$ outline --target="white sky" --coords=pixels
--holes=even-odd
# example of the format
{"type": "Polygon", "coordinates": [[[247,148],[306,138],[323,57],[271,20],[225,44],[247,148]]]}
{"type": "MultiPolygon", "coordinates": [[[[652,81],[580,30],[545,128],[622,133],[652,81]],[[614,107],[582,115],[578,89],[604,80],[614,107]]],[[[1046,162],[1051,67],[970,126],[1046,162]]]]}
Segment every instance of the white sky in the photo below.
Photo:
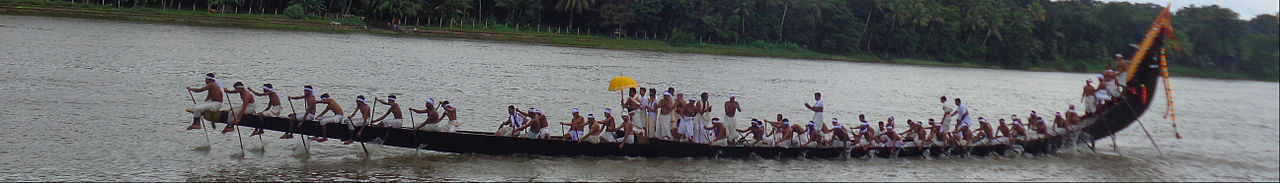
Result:
{"type": "MultiPolygon", "coordinates": [[[[1240,14],[1240,19],[1247,20],[1254,18],[1256,15],[1265,14],[1274,14],[1280,11],[1280,0],[1221,0],[1217,1],[1203,0],[1121,0],[1134,3],[1153,3],[1163,6],[1172,2],[1171,12],[1175,12],[1179,9],[1194,4],[1198,6],[1206,6],[1216,4],[1222,7],[1230,9],[1240,14]]],[[[1117,1],[1115,0],[1102,0],[1105,1],[1117,1]]]]}

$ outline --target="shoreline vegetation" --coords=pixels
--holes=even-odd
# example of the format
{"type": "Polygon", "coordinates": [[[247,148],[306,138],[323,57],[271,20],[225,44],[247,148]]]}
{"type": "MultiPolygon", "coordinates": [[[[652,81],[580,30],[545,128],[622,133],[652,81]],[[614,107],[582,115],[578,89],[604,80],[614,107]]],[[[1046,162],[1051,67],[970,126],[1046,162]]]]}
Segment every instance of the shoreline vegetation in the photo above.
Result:
{"type": "MultiPolygon", "coordinates": [[[[179,5],[182,9],[146,7],[119,7],[109,1],[94,1],[102,4],[93,4],[89,1],[79,3],[62,1],[30,0],[0,0],[0,14],[11,15],[58,17],[179,24],[197,26],[319,32],[330,33],[362,33],[376,35],[440,38],[450,38],[501,41],[602,49],[737,56],[840,61],[946,67],[953,67],[1089,73],[1100,70],[1112,63],[1110,58],[1082,60],[1047,62],[1032,65],[1006,66],[965,61],[940,61],[922,56],[888,57],[869,53],[833,54],[815,52],[792,43],[772,43],[758,40],[746,43],[726,44],[712,44],[710,38],[692,37],[692,42],[687,35],[663,35],[613,36],[601,33],[597,30],[576,30],[553,26],[526,24],[504,24],[491,21],[458,20],[442,19],[428,24],[437,24],[442,26],[416,26],[400,25],[397,32],[388,26],[366,25],[367,20],[353,16],[337,16],[325,17],[311,15],[296,19],[277,11],[260,8],[256,14],[237,9],[240,13],[215,13],[216,10],[192,5],[179,5]]],[[[1278,81],[1275,77],[1265,78],[1253,77],[1238,73],[1176,65],[1170,67],[1171,75],[1206,78],[1278,81]]]]}

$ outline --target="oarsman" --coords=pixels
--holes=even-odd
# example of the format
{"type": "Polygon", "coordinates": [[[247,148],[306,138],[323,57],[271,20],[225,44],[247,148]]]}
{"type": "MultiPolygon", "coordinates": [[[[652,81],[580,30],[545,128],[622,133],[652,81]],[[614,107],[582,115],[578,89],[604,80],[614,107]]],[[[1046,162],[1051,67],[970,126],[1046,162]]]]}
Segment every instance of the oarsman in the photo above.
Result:
{"type": "Polygon", "coordinates": [[[860,114],[859,119],[860,123],[856,126],[851,127],[851,129],[856,129],[859,131],[855,133],[854,139],[853,137],[854,143],[864,147],[864,150],[871,145],[874,141],[875,131],[872,126],[869,125],[867,120],[865,119],[865,115],[860,114]]]}
{"type": "Polygon", "coordinates": [[[498,136],[516,136],[515,132],[518,132],[517,128],[525,126],[526,117],[516,109],[513,105],[508,105],[508,119],[501,124],[500,123],[499,130],[493,135],[498,136]]]}
{"type": "MultiPolygon", "coordinates": [[[[735,101],[737,95],[731,94],[729,96],[729,100],[724,103],[725,115],[723,119],[725,126],[736,131],[737,124],[736,121],[736,112],[740,112],[741,110],[739,102],[735,101]]],[[[738,133],[729,133],[728,135],[729,139],[736,139],[730,141],[729,144],[737,144],[744,138],[740,138],[738,133]]]]}
{"type": "Polygon", "coordinates": [[[943,105],[943,109],[944,113],[942,117],[941,118],[941,130],[944,131],[952,131],[953,126],[951,124],[953,120],[955,120],[953,116],[954,114],[954,110],[951,106],[946,103],[947,102],[947,98],[943,95],[940,99],[940,100],[943,105]]]}
{"type": "Polygon", "coordinates": [[[443,114],[443,118],[448,120],[447,124],[447,132],[456,132],[456,129],[464,123],[457,121],[457,115],[456,108],[452,107],[449,101],[441,101],[441,105],[444,112],[443,114]]]}
{"type": "Polygon", "coordinates": [[[852,140],[844,126],[840,125],[837,118],[832,118],[831,122],[832,124],[831,128],[822,130],[823,133],[828,133],[832,134],[832,138],[826,143],[831,147],[848,147],[848,145],[852,140]]]}
{"type": "Polygon", "coordinates": [[[589,130],[588,133],[583,136],[578,138],[577,142],[581,143],[584,140],[588,141],[589,143],[596,144],[601,141],[601,135],[603,131],[602,125],[595,119],[593,114],[589,114],[587,118],[587,124],[589,130]]]}
{"type": "Polygon", "coordinates": [[[354,138],[361,135],[365,127],[369,124],[369,120],[371,120],[373,114],[370,106],[367,101],[363,95],[358,95],[356,98],[356,105],[355,109],[356,111],[345,117],[349,123],[348,128],[350,130],[355,130],[356,127],[359,127],[359,131],[350,139],[343,141],[344,144],[349,144],[353,142],[354,138]],[[356,116],[358,114],[361,116],[356,116]]]}
{"type": "Polygon", "coordinates": [[[402,124],[403,120],[402,110],[399,105],[396,101],[397,97],[394,95],[389,95],[386,100],[380,100],[375,97],[375,101],[382,104],[390,106],[385,114],[377,119],[373,120],[374,126],[386,127],[395,128],[403,128],[402,124]],[[392,119],[386,119],[389,115],[392,116],[392,119]]]}
{"type": "Polygon", "coordinates": [[[673,140],[672,137],[670,123],[672,119],[672,114],[675,108],[675,104],[671,97],[671,93],[667,92],[668,93],[663,93],[663,98],[658,102],[656,106],[659,113],[658,117],[653,124],[656,127],[653,131],[655,137],[660,139],[667,140],[673,140]]]}
{"type": "Polygon", "coordinates": [[[828,146],[827,141],[823,138],[822,133],[816,126],[815,122],[809,122],[806,126],[804,132],[804,136],[808,136],[803,141],[802,147],[824,147],[828,146]],[[811,143],[814,146],[810,146],[811,143]]]}
{"type": "MultiPolygon", "coordinates": [[[[252,93],[256,96],[268,96],[269,101],[266,109],[258,113],[260,116],[271,117],[279,117],[283,108],[282,109],[279,96],[276,91],[271,84],[263,84],[261,88],[262,88],[263,92],[258,92],[251,89],[253,88],[248,88],[248,91],[252,93]]],[[[265,132],[260,128],[259,128],[249,135],[250,137],[263,134],[265,132]]]]}
{"type": "Polygon", "coordinates": [[[936,123],[934,119],[930,118],[929,123],[930,127],[925,128],[929,131],[929,133],[927,138],[931,146],[932,145],[935,145],[940,143],[945,144],[947,140],[946,138],[948,135],[941,129],[945,128],[940,124],[936,123]]]}
{"type": "MultiPolygon", "coordinates": [[[[294,113],[289,115],[291,117],[289,122],[291,127],[300,127],[301,123],[310,120],[314,120],[316,117],[316,106],[318,102],[315,98],[312,86],[307,85],[303,87],[303,95],[297,96],[287,96],[288,100],[303,99],[305,108],[303,114],[294,113]]],[[[287,133],[279,138],[283,139],[293,139],[292,133],[286,132],[287,133]]]]}
{"type": "Polygon", "coordinates": [[[1011,140],[1013,135],[1012,135],[1009,127],[1006,123],[1004,119],[1000,118],[1002,119],[998,119],[999,125],[997,128],[995,138],[1005,137],[1009,137],[1011,140]]]}
{"type": "Polygon", "coordinates": [[[1013,122],[1011,126],[1011,129],[1013,133],[1012,137],[1017,138],[1022,138],[1022,140],[1029,140],[1029,136],[1026,129],[1022,123],[1020,119],[1019,120],[1015,114],[1011,118],[1013,122]]]}
{"type": "MultiPolygon", "coordinates": [[[[539,109],[534,108],[530,108],[528,113],[521,113],[529,118],[527,120],[522,126],[509,131],[519,132],[523,132],[526,128],[530,131],[524,135],[526,138],[535,139],[547,139],[550,135],[550,131],[547,130],[548,126],[545,115],[541,113],[539,109]]],[[[517,135],[511,135],[514,136],[519,136],[517,135]]]]}
{"type": "Polygon", "coordinates": [[[640,128],[636,127],[632,121],[631,115],[622,115],[623,123],[619,126],[622,130],[623,137],[616,141],[620,141],[619,148],[621,148],[626,144],[635,143],[635,139],[637,136],[641,136],[640,128]]]}
{"type": "Polygon", "coordinates": [[[317,115],[316,120],[318,120],[320,128],[322,129],[322,136],[316,137],[312,137],[312,140],[318,142],[323,142],[327,141],[327,124],[342,124],[346,118],[344,117],[345,113],[337,101],[331,98],[328,93],[323,93],[320,97],[317,103],[326,105],[326,108],[317,115]],[[326,116],[324,115],[331,111],[335,114],[331,116],[326,116]]]}
{"type": "MultiPolygon", "coordinates": [[[[966,120],[960,120],[957,124],[957,126],[955,130],[948,133],[954,134],[948,139],[957,139],[951,143],[953,144],[960,145],[967,145],[965,144],[958,144],[961,142],[972,141],[973,137],[973,133],[970,129],[970,123],[966,120]],[[963,139],[963,141],[959,140],[958,139],[963,139]]],[[[964,119],[962,118],[956,118],[959,119],[964,119]]]]}
{"type": "Polygon", "coordinates": [[[811,106],[808,102],[804,104],[806,108],[814,112],[812,120],[817,124],[821,124],[823,127],[827,126],[825,122],[823,122],[823,118],[824,104],[821,98],[821,92],[815,92],[814,95],[815,102],[811,106]]]}
{"type": "Polygon", "coordinates": [[[614,134],[623,134],[622,130],[615,126],[615,120],[611,113],[613,111],[609,108],[605,108],[603,112],[604,115],[603,119],[597,122],[602,126],[603,130],[600,135],[603,141],[608,142],[616,142],[619,138],[614,134]]]}
{"type": "Polygon", "coordinates": [[[1032,123],[1029,125],[1034,126],[1036,132],[1043,135],[1049,135],[1048,130],[1048,126],[1047,124],[1043,118],[1038,116],[1033,110],[1031,114],[1033,116],[1029,117],[1028,118],[1028,123],[1032,123]],[[1032,117],[1034,117],[1034,120],[1032,120],[1032,117]]]}
{"type": "Polygon", "coordinates": [[[788,147],[792,139],[792,130],[790,122],[789,124],[789,119],[784,118],[781,121],[779,128],[774,128],[779,132],[773,136],[777,136],[777,140],[775,140],[773,146],[784,147],[788,147]]]}
{"type": "Polygon", "coordinates": [[[570,123],[561,122],[560,125],[565,126],[570,126],[570,130],[561,136],[566,140],[577,141],[583,134],[584,129],[587,124],[585,119],[579,114],[579,109],[574,107],[571,111],[572,116],[573,116],[570,123]]]}
{"type": "MultiPolygon", "coordinates": [[[[1055,112],[1055,118],[1053,121],[1054,124],[1065,124],[1067,123],[1066,119],[1062,116],[1061,112],[1055,112]]],[[[1054,127],[1056,128],[1051,129],[1055,132],[1057,132],[1059,127],[1054,127]]]]}
{"type": "Polygon", "coordinates": [[[1111,98],[1110,94],[1105,91],[1109,90],[1109,86],[1103,83],[1107,82],[1103,76],[1099,74],[1098,78],[1100,83],[1097,89],[1095,90],[1094,94],[1095,100],[1094,98],[1095,112],[1099,108],[1104,107],[1108,102],[1111,98]]]}
{"type": "Polygon", "coordinates": [[[908,126],[908,129],[903,131],[898,134],[899,136],[903,137],[904,141],[907,140],[911,140],[913,144],[914,144],[918,147],[923,147],[924,143],[924,139],[925,133],[921,127],[914,121],[909,118],[907,122],[908,126]]]}
{"type": "Polygon", "coordinates": [[[237,125],[242,119],[245,114],[253,113],[256,111],[255,98],[252,93],[247,91],[243,83],[241,82],[237,82],[233,84],[233,88],[225,89],[224,88],[224,92],[231,94],[239,94],[240,100],[242,101],[241,105],[232,109],[231,113],[233,117],[225,129],[220,132],[226,134],[224,133],[230,132],[235,130],[234,125],[237,125]]]}
{"type": "Polygon", "coordinates": [[[734,130],[740,133],[748,133],[740,137],[737,141],[742,141],[746,139],[748,135],[751,135],[754,140],[746,145],[750,147],[762,143],[769,144],[770,142],[764,138],[765,134],[764,126],[763,126],[762,122],[757,119],[753,118],[751,121],[751,126],[744,130],[734,130]]]}
{"type": "Polygon", "coordinates": [[[1086,84],[1083,88],[1083,91],[1081,96],[1081,100],[1086,107],[1085,114],[1086,115],[1094,113],[1096,106],[1095,88],[1092,85],[1092,79],[1087,79],[1086,84]]]}
{"type": "MultiPolygon", "coordinates": [[[[204,80],[205,82],[204,86],[198,88],[192,87],[186,87],[186,89],[192,92],[203,92],[208,91],[207,94],[202,103],[198,104],[194,106],[192,112],[194,116],[192,124],[185,130],[201,129],[200,120],[202,120],[205,113],[217,112],[221,108],[223,99],[223,92],[213,73],[207,73],[204,80]]],[[[213,121],[209,122],[213,125],[213,121]]],[[[211,128],[217,128],[212,126],[211,126],[211,128]]]]}
{"type": "Polygon", "coordinates": [[[420,130],[436,132],[445,132],[447,127],[440,124],[441,118],[435,106],[436,105],[434,100],[429,98],[425,102],[425,108],[421,109],[415,109],[411,107],[408,109],[412,112],[420,114],[425,113],[427,114],[427,119],[413,128],[412,130],[420,130]]]}
{"type": "Polygon", "coordinates": [[[1069,109],[1065,114],[1065,118],[1067,122],[1067,124],[1063,125],[1062,128],[1068,128],[1081,122],[1082,118],[1079,113],[1075,110],[1075,106],[1073,105],[1069,105],[1069,109]]]}
{"type": "Polygon", "coordinates": [[[884,134],[886,138],[885,142],[885,146],[891,148],[891,153],[896,152],[903,144],[903,138],[896,132],[892,126],[886,126],[883,134],[884,134]]]}
{"type": "Polygon", "coordinates": [[[967,139],[973,144],[975,143],[980,144],[984,144],[989,141],[993,138],[994,132],[993,128],[982,117],[978,117],[979,125],[980,125],[976,131],[974,136],[967,139]]]}
{"type": "Polygon", "coordinates": [[[808,123],[797,123],[791,125],[791,130],[794,134],[791,141],[792,145],[800,145],[808,141],[809,137],[808,136],[808,132],[809,132],[806,126],[808,123]]]}
{"type": "Polygon", "coordinates": [[[711,132],[713,137],[710,141],[710,145],[719,146],[726,146],[728,139],[727,133],[727,129],[719,118],[712,118],[712,124],[710,127],[706,127],[703,129],[711,132]]]}

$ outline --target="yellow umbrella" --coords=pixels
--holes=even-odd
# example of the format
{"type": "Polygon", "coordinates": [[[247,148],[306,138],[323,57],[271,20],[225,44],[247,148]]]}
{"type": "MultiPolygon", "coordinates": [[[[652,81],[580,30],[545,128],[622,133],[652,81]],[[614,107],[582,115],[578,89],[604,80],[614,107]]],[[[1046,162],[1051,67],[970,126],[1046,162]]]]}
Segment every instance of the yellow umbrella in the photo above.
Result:
{"type": "Polygon", "coordinates": [[[631,78],[623,76],[619,76],[612,79],[611,79],[608,91],[618,91],[630,88],[634,88],[639,86],[637,82],[631,78]]]}

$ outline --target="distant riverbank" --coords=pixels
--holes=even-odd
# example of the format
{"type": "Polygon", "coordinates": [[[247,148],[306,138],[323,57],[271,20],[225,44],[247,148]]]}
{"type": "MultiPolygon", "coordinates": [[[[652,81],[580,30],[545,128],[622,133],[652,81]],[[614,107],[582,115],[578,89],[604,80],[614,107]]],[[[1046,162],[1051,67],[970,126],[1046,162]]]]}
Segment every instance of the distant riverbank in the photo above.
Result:
{"type": "MultiPolygon", "coordinates": [[[[146,8],[121,8],[107,5],[84,4],[56,1],[18,0],[0,0],[0,14],[61,17],[167,23],[201,26],[341,33],[361,33],[381,35],[492,40],[591,48],[625,50],[741,56],[845,61],[934,66],[1069,72],[1092,72],[1100,70],[1110,63],[1106,59],[1071,62],[1057,62],[1017,68],[973,64],[965,61],[947,62],[907,58],[882,58],[867,54],[859,55],[834,55],[813,52],[795,45],[758,42],[738,45],[728,45],[701,43],[682,44],[678,46],[667,41],[651,39],[618,38],[598,35],[566,33],[570,31],[537,31],[497,25],[477,27],[473,26],[441,27],[415,26],[401,26],[399,31],[364,25],[359,20],[324,18],[292,19],[279,14],[225,14],[200,11],[146,8]]],[[[1189,68],[1171,67],[1174,76],[1184,76],[1225,79],[1250,79],[1240,74],[1189,68]]]]}

